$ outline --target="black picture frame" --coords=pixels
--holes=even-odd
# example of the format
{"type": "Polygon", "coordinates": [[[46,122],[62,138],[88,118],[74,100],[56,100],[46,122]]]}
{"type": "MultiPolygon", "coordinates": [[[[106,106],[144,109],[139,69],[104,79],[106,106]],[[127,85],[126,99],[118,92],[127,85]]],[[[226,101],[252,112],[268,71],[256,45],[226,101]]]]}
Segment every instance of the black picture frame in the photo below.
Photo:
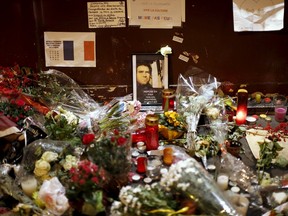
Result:
{"type": "Polygon", "coordinates": [[[133,100],[137,100],[141,102],[142,106],[158,106],[162,105],[162,90],[168,87],[168,60],[167,56],[164,56],[160,54],[135,53],[137,54],[132,54],[132,62],[133,84],[133,100]],[[148,74],[147,72],[148,70],[151,77],[147,78],[148,74]],[[150,80],[147,82],[148,78],[150,80]]]}

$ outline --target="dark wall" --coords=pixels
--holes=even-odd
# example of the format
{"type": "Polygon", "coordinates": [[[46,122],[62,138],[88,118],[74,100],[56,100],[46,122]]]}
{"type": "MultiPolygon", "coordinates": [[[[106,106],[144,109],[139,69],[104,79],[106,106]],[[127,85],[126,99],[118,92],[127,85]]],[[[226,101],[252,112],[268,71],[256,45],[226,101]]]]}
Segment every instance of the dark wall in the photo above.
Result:
{"type": "MultiPolygon", "coordinates": [[[[131,53],[155,53],[160,47],[168,45],[172,48],[173,54],[169,55],[169,85],[177,84],[178,75],[185,72],[189,67],[194,66],[202,68],[222,81],[230,81],[236,84],[247,83],[251,91],[262,91],[267,93],[278,92],[288,94],[288,42],[287,23],[284,24],[284,29],[279,31],[265,32],[242,32],[238,33],[233,31],[233,21],[232,0],[186,0],[186,21],[182,27],[170,29],[139,29],[139,27],[113,28],[101,29],[89,29],[87,18],[87,0],[1,0],[0,8],[5,8],[0,15],[0,49],[0,65],[4,66],[13,64],[15,62],[21,65],[35,67],[39,70],[47,70],[44,60],[43,31],[96,32],[96,68],[81,68],[55,67],[55,69],[65,72],[81,85],[120,85],[129,86],[123,91],[113,91],[113,95],[130,93],[132,81],[131,62],[131,53]],[[178,59],[179,54],[184,53],[197,54],[200,58],[196,64],[191,58],[188,63],[178,59]],[[172,41],[173,35],[183,35],[184,40],[183,44],[172,41]]],[[[287,4],[285,10],[285,21],[287,21],[287,4]]]]}

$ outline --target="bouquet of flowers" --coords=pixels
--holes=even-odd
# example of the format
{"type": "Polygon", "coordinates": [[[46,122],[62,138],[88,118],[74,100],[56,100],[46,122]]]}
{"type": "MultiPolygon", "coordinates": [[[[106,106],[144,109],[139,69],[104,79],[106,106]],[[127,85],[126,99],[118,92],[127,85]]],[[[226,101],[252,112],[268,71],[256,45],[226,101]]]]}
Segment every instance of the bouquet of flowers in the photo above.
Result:
{"type": "Polygon", "coordinates": [[[205,107],[212,98],[216,89],[218,88],[219,84],[216,79],[216,78],[208,74],[197,68],[193,68],[184,76],[180,74],[176,91],[176,98],[177,110],[180,114],[184,116],[187,124],[187,143],[186,147],[192,155],[195,153],[195,141],[197,130],[198,123],[202,112],[205,107]]]}
{"type": "Polygon", "coordinates": [[[18,96],[22,93],[29,94],[33,91],[37,84],[37,81],[39,77],[37,73],[34,73],[31,69],[22,67],[21,69],[19,65],[16,65],[12,67],[1,67],[0,65],[0,95],[6,97],[13,97],[18,96]]]}
{"type": "Polygon", "coordinates": [[[45,121],[44,125],[47,132],[47,134],[50,139],[61,140],[65,140],[73,138],[75,136],[76,130],[78,126],[79,120],[79,118],[71,112],[66,110],[61,107],[57,107],[59,108],[48,112],[45,116],[45,121]]]}
{"type": "Polygon", "coordinates": [[[76,167],[72,167],[69,172],[70,176],[70,181],[67,192],[66,194],[70,201],[70,204],[74,207],[81,213],[87,215],[95,215],[100,212],[104,212],[105,208],[103,204],[103,192],[102,188],[106,179],[104,170],[95,164],[90,161],[86,159],[81,161],[80,160],[76,167]],[[78,206],[80,207],[78,210],[78,206]]]}
{"type": "Polygon", "coordinates": [[[160,215],[164,213],[176,213],[177,203],[173,194],[162,190],[162,187],[158,184],[160,183],[156,183],[152,185],[138,185],[134,187],[130,186],[126,186],[121,189],[119,196],[120,201],[114,201],[111,208],[111,215],[118,216],[143,215],[160,215]]]}
{"type": "MultiPolygon", "coordinates": [[[[207,135],[200,135],[196,137],[195,154],[195,156],[203,159],[203,162],[207,161],[204,159],[203,158],[216,156],[220,149],[219,143],[214,139],[213,135],[209,134],[205,134],[207,135]]],[[[205,166],[205,163],[204,164],[205,166]]]]}
{"type": "Polygon", "coordinates": [[[175,111],[166,111],[166,112],[159,114],[158,113],[159,119],[159,131],[163,136],[169,140],[173,139],[178,138],[186,131],[186,124],[184,119],[180,114],[175,111]]]}
{"type": "Polygon", "coordinates": [[[129,182],[128,174],[129,174],[131,167],[131,150],[130,152],[131,144],[131,133],[124,130],[115,129],[111,131],[103,132],[100,138],[95,142],[90,144],[86,152],[88,158],[94,163],[106,171],[107,175],[106,187],[108,196],[117,197],[120,189],[129,182]]]}
{"type": "Polygon", "coordinates": [[[30,116],[36,113],[36,111],[33,107],[28,104],[24,103],[26,102],[20,98],[15,98],[17,99],[11,98],[4,100],[0,101],[0,113],[1,113],[7,117],[12,121],[16,123],[19,127],[22,127],[25,118],[30,116]]]}
{"type": "Polygon", "coordinates": [[[91,98],[88,94],[84,92],[78,84],[72,79],[68,76],[62,72],[58,71],[59,70],[50,69],[39,74],[39,79],[37,89],[37,95],[34,95],[44,104],[48,107],[52,109],[58,106],[62,106],[66,110],[70,111],[80,116],[84,116],[91,112],[100,108],[100,105],[91,98]]]}
{"type": "Polygon", "coordinates": [[[131,134],[125,131],[121,131],[115,128],[112,132],[103,132],[102,136],[96,141],[96,143],[90,146],[87,151],[88,157],[95,163],[102,167],[108,172],[113,175],[117,174],[126,173],[130,171],[131,159],[130,155],[131,139],[131,134]]]}
{"type": "Polygon", "coordinates": [[[196,201],[198,206],[205,214],[210,215],[229,215],[234,216],[239,215],[235,209],[233,205],[226,197],[216,183],[203,167],[193,158],[190,158],[172,165],[167,173],[163,174],[160,183],[166,191],[174,191],[174,193],[181,193],[185,194],[190,197],[196,201]],[[206,207],[209,206],[209,208],[206,207]]]}

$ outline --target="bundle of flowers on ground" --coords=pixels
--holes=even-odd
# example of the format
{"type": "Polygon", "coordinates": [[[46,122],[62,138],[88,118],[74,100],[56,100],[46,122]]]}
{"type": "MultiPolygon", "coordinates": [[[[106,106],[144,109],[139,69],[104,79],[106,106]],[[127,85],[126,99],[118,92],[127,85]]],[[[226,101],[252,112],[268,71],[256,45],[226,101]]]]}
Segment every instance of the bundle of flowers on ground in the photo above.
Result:
{"type": "Polygon", "coordinates": [[[176,91],[176,95],[177,111],[185,118],[187,125],[187,142],[186,147],[192,156],[195,152],[195,139],[197,135],[197,127],[202,113],[204,109],[207,105],[212,99],[216,92],[216,90],[220,84],[215,77],[203,71],[198,68],[193,68],[184,75],[180,74],[178,79],[178,83],[176,91]]]}
{"type": "Polygon", "coordinates": [[[111,215],[171,215],[184,214],[193,215],[197,214],[214,215],[239,215],[233,204],[226,197],[216,184],[212,178],[197,161],[192,158],[189,158],[172,165],[169,169],[168,172],[163,174],[159,182],[149,185],[126,186],[121,189],[119,197],[119,201],[114,201],[111,208],[111,215]]]}

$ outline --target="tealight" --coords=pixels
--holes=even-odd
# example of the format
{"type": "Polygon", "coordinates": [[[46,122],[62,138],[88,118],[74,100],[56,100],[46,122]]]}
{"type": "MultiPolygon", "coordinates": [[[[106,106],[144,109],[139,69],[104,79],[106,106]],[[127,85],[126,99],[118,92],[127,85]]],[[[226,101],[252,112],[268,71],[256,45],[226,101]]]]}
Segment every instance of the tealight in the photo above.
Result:
{"type": "Polygon", "coordinates": [[[240,188],[236,186],[233,186],[233,188],[232,186],[230,190],[235,193],[239,193],[240,192],[240,188]]]}
{"type": "Polygon", "coordinates": [[[250,124],[255,124],[256,122],[256,118],[252,116],[248,116],[246,119],[247,123],[250,124]]]}
{"type": "Polygon", "coordinates": [[[136,182],[138,182],[140,179],[141,178],[140,175],[136,174],[132,176],[132,180],[136,182]]]}
{"type": "Polygon", "coordinates": [[[143,181],[147,184],[151,183],[152,181],[152,179],[148,177],[146,177],[146,179],[145,177],[143,181]]]}
{"type": "Polygon", "coordinates": [[[137,157],[141,154],[137,151],[133,151],[132,153],[132,157],[137,157]]]}

